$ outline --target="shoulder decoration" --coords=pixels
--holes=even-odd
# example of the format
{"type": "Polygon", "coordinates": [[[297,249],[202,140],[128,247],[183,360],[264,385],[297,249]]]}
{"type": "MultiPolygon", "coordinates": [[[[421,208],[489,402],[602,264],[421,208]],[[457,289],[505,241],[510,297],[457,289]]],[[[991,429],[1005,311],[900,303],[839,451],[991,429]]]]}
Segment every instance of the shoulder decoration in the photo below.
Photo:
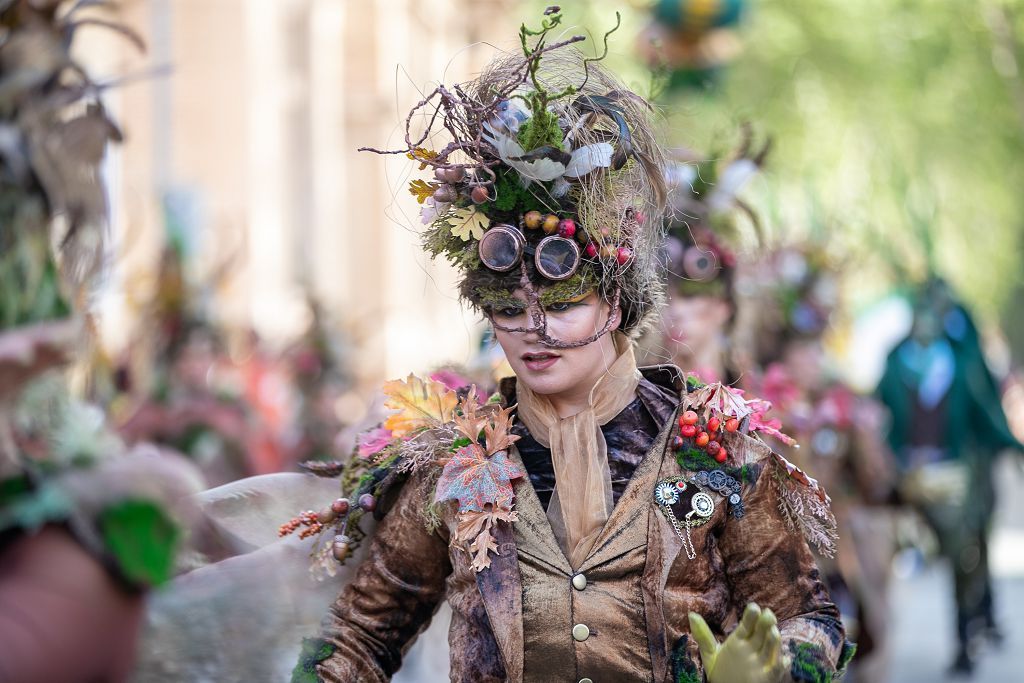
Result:
{"type": "Polygon", "coordinates": [[[456,537],[472,556],[472,567],[478,572],[490,566],[490,554],[499,550],[491,532],[498,522],[516,522],[512,481],[525,476],[525,471],[508,457],[508,449],[519,437],[511,433],[511,408],[501,406],[495,397],[481,405],[475,386],[456,390],[435,379],[424,380],[411,374],[404,380],[388,381],[384,386],[385,406],[394,411],[383,424],[360,435],[355,453],[348,463],[308,463],[306,467],[319,476],[340,477],[342,489],[351,489],[355,504],[341,497],[319,512],[308,510],[282,525],[278,532],[283,536],[305,527],[298,535],[303,538],[319,534],[323,539],[333,535],[333,541],[316,544],[314,566],[333,574],[329,556],[342,563],[363,535],[357,526],[362,513],[376,511],[379,500],[398,478],[412,473],[423,473],[423,481],[434,490],[426,492],[423,514],[428,530],[441,526],[440,506],[453,502],[459,507],[456,537]]]}
{"type": "Polygon", "coordinates": [[[720,383],[702,384],[690,377],[687,382],[689,391],[683,398],[679,416],[671,442],[678,464],[687,475],[659,481],[654,494],[656,502],[675,527],[685,527],[684,532],[707,521],[714,509],[698,494],[717,493],[727,501],[730,516],[738,519],[744,516],[743,487],[754,483],[767,467],[778,494],[780,511],[791,529],[799,532],[824,555],[830,556],[835,553],[836,523],[829,506],[830,500],[818,482],[771,449],[754,434],[758,432],[775,437],[789,445],[795,444],[794,440],[782,432],[780,421],[765,417],[772,405],[766,400],[745,398],[741,390],[720,383]],[[681,522],[671,509],[689,485],[695,490],[690,503],[692,510],[681,522]]]}

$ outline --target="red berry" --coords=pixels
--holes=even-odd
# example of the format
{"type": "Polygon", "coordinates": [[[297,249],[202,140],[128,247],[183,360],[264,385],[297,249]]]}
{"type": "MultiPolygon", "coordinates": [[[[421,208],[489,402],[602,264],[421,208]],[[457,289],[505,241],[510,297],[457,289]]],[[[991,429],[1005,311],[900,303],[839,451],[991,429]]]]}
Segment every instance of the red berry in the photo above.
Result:
{"type": "Polygon", "coordinates": [[[491,193],[489,187],[482,185],[477,185],[471,192],[471,199],[476,204],[480,204],[491,200],[491,193]]]}
{"type": "Polygon", "coordinates": [[[706,447],[707,454],[714,455],[721,449],[721,445],[715,440],[710,440],[706,447]]]}
{"type": "Polygon", "coordinates": [[[683,446],[683,441],[682,437],[677,435],[678,436],[674,436],[672,442],[674,450],[680,450],[683,446]]]}
{"type": "Polygon", "coordinates": [[[700,431],[696,437],[695,442],[698,447],[703,447],[707,445],[710,441],[710,437],[708,433],[704,431],[700,431]]]}
{"type": "Polygon", "coordinates": [[[714,459],[719,463],[724,463],[727,458],[727,452],[725,448],[720,448],[714,456],[714,459]]]}
{"type": "Polygon", "coordinates": [[[707,426],[708,432],[714,433],[718,431],[720,426],[720,421],[718,417],[713,417],[708,420],[707,426]]]}
{"type": "Polygon", "coordinates": [[[350,503],[348,499],[344,498],[338,498],[332,503],[331,507],[334,512],[338,515],[343,515],[348,512],[350,507],[350,503]]]}
{"type": "Polygon", "coordinates": [[[617,262],[620,266],[625,264],[629,262],[632,257],[632,251],[627,247],[619,247],[616,253],[616,258],[617,262]]]}
{"type": "Polygon", "coordinates": [[[696,426],[691,424],[687,424],[680,427],[680,432],[683,437],[689,438],[693,438],[696,434],[696,426]]]}
{"type": "Polygon", "coordinates": [[[375,509],[376,503],[375,497],[372,494],[366,493],[360,496],[358,500],[359,507],[365,511],[371,512],[375,509]]]}
{"type": "Polygon", "coordinates": [[[576,223],[571,219],[564,219],[560,221],[558,231],[560,236],[566,238],[572,238],[576,232],[576,223]]]}
{"type": "Polygon", "coordinates": [[[731,418],[726,421],[725,426],[726,431],[731,432],[735,432],[739,427],[739,420],[736,418],[731,418]]]}
{"type": "Polygon", "coordinates": [[[585,253],[588,258],[593,258],[597,257],[598,253],[598,246],[593,242],[586,244],[585,253]]]}
{"type": "Polygon", "coordinates": [[[699,418],[696,412],[691,410],[687,410],[682,414],[680,418],[681,424],[694,425],[697,423],[699,418]]]}

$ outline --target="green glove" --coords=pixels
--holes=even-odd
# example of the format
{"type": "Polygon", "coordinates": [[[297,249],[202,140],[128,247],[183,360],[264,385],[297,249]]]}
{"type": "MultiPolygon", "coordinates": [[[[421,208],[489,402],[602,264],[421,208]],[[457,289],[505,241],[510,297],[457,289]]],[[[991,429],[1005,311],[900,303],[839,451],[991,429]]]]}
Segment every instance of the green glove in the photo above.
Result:
{"type": "Polygon", "coordinates": [[[749,603],[746,608],[740,623],[722,644],[718,643],[704,619],[693,611],[689,613],[691,632],[698,645],[708,683],[777,683],[782,680],[786,665],[781,652],[781,637],[775,616],[770,609],[761,610],[755,603],[749,603]]]}

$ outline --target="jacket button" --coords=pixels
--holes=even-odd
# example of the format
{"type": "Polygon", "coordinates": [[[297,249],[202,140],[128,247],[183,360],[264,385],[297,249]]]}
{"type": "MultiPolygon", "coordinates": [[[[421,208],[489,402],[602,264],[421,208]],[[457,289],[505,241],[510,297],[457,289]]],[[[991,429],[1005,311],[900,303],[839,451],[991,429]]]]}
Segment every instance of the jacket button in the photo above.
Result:
{"type": "Polygon", "coordinates": [[[583,678],[577,683],[593,683],[592,679],[588,678],[583,678]]]}
{"type": "Polygon", "coordinates": [[[587,585],[587,580],[584,574],[578,573],[573,576],[571,580],[572,586],[577,590],[581,591],[585,589],[587,585]]]}
{"type": "Polygon", "coordinates": [[[586,641],[590,634],[590,630],[585,624],[576,624],[572,630],[572,635],[575,640],[581,642],[586,641]]]}

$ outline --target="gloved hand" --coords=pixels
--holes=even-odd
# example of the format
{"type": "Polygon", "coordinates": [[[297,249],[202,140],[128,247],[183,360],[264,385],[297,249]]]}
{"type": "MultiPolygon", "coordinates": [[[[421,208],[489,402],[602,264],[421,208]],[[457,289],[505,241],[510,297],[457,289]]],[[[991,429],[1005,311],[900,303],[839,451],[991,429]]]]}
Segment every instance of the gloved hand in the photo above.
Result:
{"type": "Polygon", "coordinates": [[[722,643],[718,643],[704,619],[693,611],[689,613],[691,632],[698,645],[708,683],[780,683],[787,665],[781,651],[781,638],[775,615],[770,609],[761,610],[755,603],[749,603],[746,608],[739,625],[722,643]]]}

